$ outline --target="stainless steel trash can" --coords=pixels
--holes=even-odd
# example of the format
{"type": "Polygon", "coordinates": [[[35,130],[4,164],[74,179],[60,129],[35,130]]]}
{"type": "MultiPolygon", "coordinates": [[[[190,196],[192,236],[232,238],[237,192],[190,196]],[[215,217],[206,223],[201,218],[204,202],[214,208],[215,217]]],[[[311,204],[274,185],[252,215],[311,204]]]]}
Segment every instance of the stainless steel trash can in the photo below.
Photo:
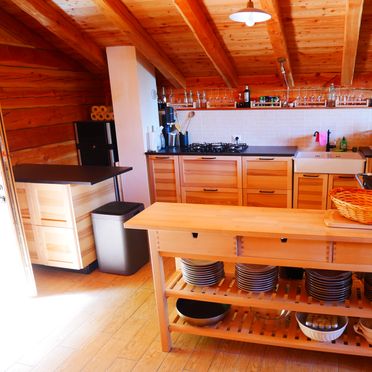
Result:
{"type": "Polygon", "coordinates": [[[140,269],[143,265],[149,261],[149,249],[147,231],[131,229],[125,229],[123,223],[144,209],[143,203],[123,202],[116,201],[104,205],[96,209],[91,213],[99,270],[103,272],[126,275],[131,275],[140,269]]]}

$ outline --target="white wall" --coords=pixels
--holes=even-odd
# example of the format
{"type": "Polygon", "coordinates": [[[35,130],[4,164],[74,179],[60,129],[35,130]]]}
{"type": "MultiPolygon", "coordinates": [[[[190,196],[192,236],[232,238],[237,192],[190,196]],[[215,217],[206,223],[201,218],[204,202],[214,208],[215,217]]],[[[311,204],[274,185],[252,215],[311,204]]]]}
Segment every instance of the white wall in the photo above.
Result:
{"type": "Polygon", "coordinates": [[[118,145],[119,157],[119,163],[123,166],[132,166],[133,170],[121,176],[124,201],[143,202],[147,207],[150,203],[146,161],[144,153],[147,149],[146,138],[147,127],[152,125],[159,126],[159,121],[156,97],[151,92],[156,89],[155,71],[153,67],[137,55],[135,48],[130,46],[109,47],[106,50],[109,70],[110,82],[118,145]]]}
{"type": "MultiPolygon", "coordinates": [[[[227,110],[195,111],[195,115],[191,120],[189,127],[189,142],[231,142],[234,135],[241,135],[243,141],[250,145],[296,145],[302,150],[322,150],[318,143],[315,143],[313,135],[314,131],[325,131],[330,128],[332,141],[343,136],[347,138],[349,147],[356,146],[365,146],[372,145],[372,109],[327,109],[261,110],[256,110],[227,110]]],[[[181,124],[186,122],[188,111],[178,111],[178,117],[181,124]]]]}

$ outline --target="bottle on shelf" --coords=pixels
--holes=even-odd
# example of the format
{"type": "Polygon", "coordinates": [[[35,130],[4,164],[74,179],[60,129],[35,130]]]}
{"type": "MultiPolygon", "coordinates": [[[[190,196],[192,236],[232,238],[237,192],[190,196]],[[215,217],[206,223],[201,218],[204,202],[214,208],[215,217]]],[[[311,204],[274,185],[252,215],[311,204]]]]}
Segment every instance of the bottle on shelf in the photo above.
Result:
{"type": "Polygon", "coordinates": [[[185,105],[188,105],[189,102],[188,101],[187,91],[185,89],[184,92],[184,101],[183,101],[185,105]]]}
{"type": "Polygon", "coordinates": [[[204,90],[202,94],[201,107],[203,108],[207,108],[207,102],[206,93],[204,90]]]}
{"type": "Polygon", "coordinates": [[[197,91],[197,98],[195,104],[195,108],[201,108],[201,102],[200,93],[201,92],[197,91]]]}
{"type": "Polygon", "coordinates": [[[189,104],[192,105],[194,104],[192,103],[194,103],[192,90],[190,90],[189,95],[189,104]]]}
{"type": "Polygon", "coordinates": [[[333,83],[331,83],[329,89],[328,95],[328,99],[327,106],[330,107],[335,107],[336,98],[336,94],[335,87],[333,83]]]}
{"type": "Polygon", "coordinates": [[[250,91],[248,85],[246,85],[243,94],[244,103],[244,107],[250,107],[250,91]]]}

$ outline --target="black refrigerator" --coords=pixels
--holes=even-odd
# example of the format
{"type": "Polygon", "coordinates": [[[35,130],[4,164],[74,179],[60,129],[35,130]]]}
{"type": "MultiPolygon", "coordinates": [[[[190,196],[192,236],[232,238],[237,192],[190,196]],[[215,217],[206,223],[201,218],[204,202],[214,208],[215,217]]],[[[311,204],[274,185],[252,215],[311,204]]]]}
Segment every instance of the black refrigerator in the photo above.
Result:
{"type": "Polygon", "coordinates": [[[74,123],[75,131],[75,135],[80,165],[94,165],[113,166],[119,161],[114,121],[78,121],[74,123]]]}

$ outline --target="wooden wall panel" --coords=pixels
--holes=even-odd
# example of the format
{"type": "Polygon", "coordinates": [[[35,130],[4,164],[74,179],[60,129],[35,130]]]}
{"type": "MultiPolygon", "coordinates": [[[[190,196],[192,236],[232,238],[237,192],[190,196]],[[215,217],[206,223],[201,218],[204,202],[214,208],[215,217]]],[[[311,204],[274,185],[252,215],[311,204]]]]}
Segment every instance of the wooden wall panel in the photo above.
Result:
{"type": "Polygon", "coordinates": [[[30,54],[27,48],[17,47],[17,51],[9,59],[9,54],[0,57],[0,104],[2,109],[7,136],[13,164],[28,163],[78,164],[74,135],[73,121],[89,119],[90,107],[96,104],[106,104],[103,81],[107,77],[96,76],[86,72],[76,71],[71,71],[71,64],[62,60],[59,65],[53,54],[48,54],[49,58],[41,68],[42,60],[46,55],[44,50],[32,49],[32,55],[35,59],[29,58],[30,54]]]}

